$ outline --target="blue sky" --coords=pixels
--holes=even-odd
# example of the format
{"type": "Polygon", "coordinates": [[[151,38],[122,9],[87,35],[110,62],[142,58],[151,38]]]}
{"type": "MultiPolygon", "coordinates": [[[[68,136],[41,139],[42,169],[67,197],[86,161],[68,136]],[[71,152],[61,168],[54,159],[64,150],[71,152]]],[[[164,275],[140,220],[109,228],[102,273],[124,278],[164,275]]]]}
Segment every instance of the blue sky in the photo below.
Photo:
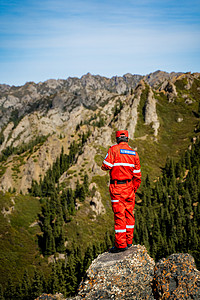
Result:
{"type": "Polygon", "coordinates": [[[0,0],[0,82],[12,85],[22,85],[28,81],[40,82],[51,78],[58,79],[64,79],[75,76],[80,77],[88,72],[108,77],[119,76],[128,73],[144,75],[159,70],[170,72],[174,71],[189,72],[200,72],[200,0],[184,1],[172,0],[124,0],[40,0],[6,0],[0,0]]]}

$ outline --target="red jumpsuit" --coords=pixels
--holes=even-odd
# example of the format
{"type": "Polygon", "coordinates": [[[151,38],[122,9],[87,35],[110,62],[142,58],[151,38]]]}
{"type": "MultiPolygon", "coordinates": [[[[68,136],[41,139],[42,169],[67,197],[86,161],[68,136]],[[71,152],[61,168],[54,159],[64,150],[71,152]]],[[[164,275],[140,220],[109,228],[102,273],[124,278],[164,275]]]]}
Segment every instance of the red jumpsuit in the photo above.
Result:
{"type": "Polygon", "coordinates": [[[127,142],[121,142],[113,146],[109,149],[107,154],[102,164],[102,170],[110,170],[110,185],[109,189],[111,198],[112,208],[114,213],[115,229],[115,246],[118,248],[125,248],[128,244],[132,244],[133,235],[135,222],[135,218],[133,214],[133,210],[135,205],[135,193],[139,187],[141,182],[141,174],[139,157],[136,151],[135,151],[129,146],[127,142]]]}

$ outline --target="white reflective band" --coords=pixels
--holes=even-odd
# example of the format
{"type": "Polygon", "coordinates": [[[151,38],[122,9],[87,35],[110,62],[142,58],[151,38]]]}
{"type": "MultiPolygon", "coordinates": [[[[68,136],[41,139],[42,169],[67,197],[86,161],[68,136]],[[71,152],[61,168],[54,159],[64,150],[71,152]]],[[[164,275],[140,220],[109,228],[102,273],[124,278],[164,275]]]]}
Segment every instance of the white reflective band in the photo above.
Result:
{"type": "Polygon", "coordinates": [[[111,167],[113,167],[113,164],[110,163],[104,160],[103,163],[111,167]]]}
{"type": "Polygon", "coordinates": [[[135,167],[135,165],[134,164],[124,163],[114,163],[114,166],[124,166],[135,167]]]}
{"type": "Polygon", "coordinates": [[[139,170],[133,170],[133,173],[140,173],[141,172],[140,168],[139,170]]]}
{"type": "Polygon", "coordinates": [[[114,233],[122,233],[126,232],[126,229],[119,229],[114,231],[116,232],[114,233]]]}
{"type": "Polygon", "coordinates": [[[126,228],[134,228],[134,225],[126,225],[126,228]]]}
{"type": "Polygon", "coordinates": [[[111,200],[111,202],[119,202],[119,200],[111,200]]]}

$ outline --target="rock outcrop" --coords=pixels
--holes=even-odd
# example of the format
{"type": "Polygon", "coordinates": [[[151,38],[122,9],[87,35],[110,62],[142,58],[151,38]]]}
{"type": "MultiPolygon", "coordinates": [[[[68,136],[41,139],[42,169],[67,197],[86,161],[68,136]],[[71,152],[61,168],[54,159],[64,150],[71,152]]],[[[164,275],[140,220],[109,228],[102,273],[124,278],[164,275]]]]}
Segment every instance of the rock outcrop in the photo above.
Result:
{"type": "Polygon", "coordinates": [[[116,254],[106,253],[99,255],[97,259],[93,261],[87,272],[84,282],[81,284],[77,299],[116,299],[154,299],[152,292],[151,283],[153,279],[155,262],[148,254],[146,248],[139,245],[132,247],[125,252],[116,254]]]}
{"type": "Polygon", "coordinates": [[[172,254],[166,259],[162,259],[157,263],[149,256],[145,247],[140,245],[134,245],[125,252],[113,254],[107,252],[100,255],[94,260],[87,271],[85,279],[81,284],[77,296],[70,300],[79,300],[84,299],[88,300],[99,299],[136,299],[150,299],[154,300],[169,299],[200,299],[200,272],[196,269],[193,257],[188,254],[172,254]]]}
{"type": "Polygon", "coordinates": [[[200,299],[200,272],[196,268],[194,260],[192,256],[188,254],[173,254],[166,258],[162,259],[156,264],[155,268],[155,272],[153,282],[153,288],[155,299],[188,299],[186,300],[195,299],[200,299]]]}
{"type": "Polygon", "coordinates": [[[152,90],[150,87],[149,91],[148,96],[145,107],[145,124],[149,125],[152,124],[152,128],[154,129],[154,135],[157,136],[158,134],[159,122],[156,110],[156,98],[155,100],[154,95],[152,90]]]}
{"type": "Polygon", "coordinates": [[[105,214],[106,212],[104,205],[103,205],[100,193],[97,189],[97,187],[96,183],[91,183],[89,187],[90,192],[92,192],[94,188],[95,191],[93,196],[90,201],[90,205],[91,209],[96,213],[95,218],[96,220],[96,215],[100,215],[101,214],[105,214]]]}
{"type": "Polygon", "coordinates": [[[165,93],[169,102],[175,102],[173,101],[177,98],[178,94],[177,93],[175,84],[171,81],[165,80],[162,84],[159,89],[160,92],[164,92],[164,95],[165,93]]]}

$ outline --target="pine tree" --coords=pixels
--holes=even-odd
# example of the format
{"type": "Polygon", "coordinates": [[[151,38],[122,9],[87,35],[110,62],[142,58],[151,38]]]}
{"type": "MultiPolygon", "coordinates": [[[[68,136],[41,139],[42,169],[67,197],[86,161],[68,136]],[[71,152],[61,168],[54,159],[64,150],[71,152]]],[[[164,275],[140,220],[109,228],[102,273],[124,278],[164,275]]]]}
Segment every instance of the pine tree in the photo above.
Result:
{"type": "Polygon", "coordinates": [[[145,225],[144,230],[142,233],[142,237],[141,244],[144,244],[148,252],[150,249],[149,236],[148,231],[146,226],[145,225]]]}
{"type": "MultiPolygon", "coordinates": [[[[108,232],[106,232],[105,235],[105,241],[107,249],[111,248],[112,244],[112,242],[110,236],[108,232]]],[[[95,255],[94,257],[96,257],[95,255]]]]}
{"type": "Polygon", "coordinates": [[[31,288],[31,292],[30,294],[33,299],[37,298],[39,296],[44,292],[43,289],[44,281],[43,283],[43,278],[39,272],[35,269],[32,283],[31,288]]]}
{"type": "Polygon", "coordinates": [[[23,300],[29,300],[30,298],[31,282],[27,269],[25,269],[24,275],[23,275],[21,287],[23,298],[23,300]]]}
{"type": "Polygon", "coordinates": [[[80,202],[84,202],[86,197],[86,194],[85,189],[83,185],[82,184],[79,190],[79,198],[80,202]]]}
{"type": "Polygon", "coordinates": [[[186,189],[183,199],[184,199],[185,211],[186,216],[189,217],[190,217],[191,212],[193,211],[192,206],[192,202],[188,189],[186,189]]]}
{"type": "Polygon", "coordinates": [[[175,174],[176,178],[180,177],[182,173],[182,167],[181,160],[179,160],[176,164],[175,170],[175,174]]]}
{"type": "Polygon", "coordinates": [[[16,293],[15,287],[12,280],[10,276],[9,275],[6,288],[4,292],[4,296],[6,300],[9,299],[7,300],[12,300],[13,298],[14,296],[15,298],[15,291],[16,293]]]}
{"type": "Polygon", "coordinates": [[[3,293],[3,289],[1,283],[0,285],[0,300],[5,300],[3,293]]]}
{"type": "Polygon", "coordinates": [[[185,154],[185,162],[186,168],[187,170],[191,170],[191,158],[189,150],[187,150],[185,154]]]}
{"type": "Polygon", "coordinates": [[[86,271],[90,265],[92,260],[94,259],[93,254],[93,250],[91,245],[90,244],[87,248],[87,250],[86,250],[83,262],[83,267],[84,271],[86,271]]]}
{"type": "Polygon", "coordinates": [[[87,194],[89,190],[89,186],[88,175],[86,174],[85,173],[84,178],[83,184],[85,189],[86,194],[87,194]]]}
{"type": "Polygon", "coordinates": [[[65,277],[64,275],[62,266],[63,264],[62,262],[58,261],[56,264],[56,272],[58,280],[59,289],[59,293],[60,291],[64,296],[66,293],[66,284],[65,277]]]}
{"type": "Polygon", "coordinates": [[[51,226],[49,225],[46,229],[46,231],[45,231],[43,236],[45,248],[44,246],[44,254],[46,255],[50,255],[55,253],[56,251],[55,242],[55,238],[54,238],[51,226]]]}
{"type": "Polygon", "coordinates": [[[76,274],[76,267],[74,254],[73,252],[69,255],[68,259],[65,272],[66,290],[67,290],[66,295],[69,296],[74,295],[76,291],[78,283],[78,282],[76,274]]]}
{"type": "Polygon", "coordinates": [[[16,300],[20,300],[23,299],[22,284],[21,280],[17,283],[16,287],[15,298],[16,300]]]}
{"type": "Polygon", "coordinates": [[[70,215],[74,215],[75,213],[75,200],[76,196],[75,193],[73,193],[72,189],[68,189],[67,192],[67,204],[68,210],[70,215]]]}
{"type": "Polygon", "coordinates": [[[49,288],[51,293],[54,294],[59,291],[59,283],[58,276],[56,270],[56,263],[53,263],[52,268],[51,274],[50,275],[49,284],[49,288]]]}
{"type": "Polygon", "coordinates": [[[76,183],[75,194],[75,198],[79,198],[81,185],[80,184],[78,179],[76,183]]]}

